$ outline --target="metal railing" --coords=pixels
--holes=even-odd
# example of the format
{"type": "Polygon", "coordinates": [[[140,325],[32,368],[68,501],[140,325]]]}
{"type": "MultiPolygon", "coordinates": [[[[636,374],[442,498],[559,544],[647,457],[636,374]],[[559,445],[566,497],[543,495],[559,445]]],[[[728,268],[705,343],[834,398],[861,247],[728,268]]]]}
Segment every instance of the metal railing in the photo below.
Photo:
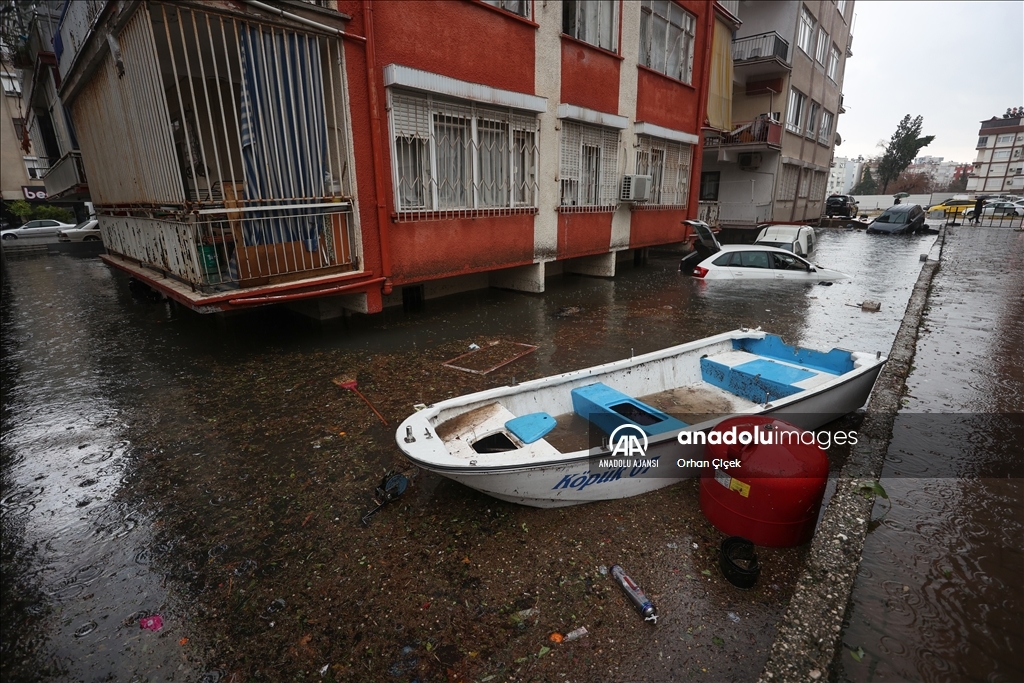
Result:
{"type": "Polygon", "coordinates": [[[753,203],[749,202],[722,202],[720,210],[720,224],[757,225],[771,220],[772,206],[771,202],[759,203],[753,203]]]}
{"type": "Polygon", "coordinates": [[[698,220],[705,222],[710,226],[718,226],[720,215],[720,205],[718,202],[706,201],[700,201],[698,205],[698,220]]]}
{"type": "Polygon", "coordinates": [[[42,175],[48,196],[52,198],[58,197],[63,193],[87,182],[80,151],[70,151],[54,164],[42,175]]]}
{"type": "Polygon", "coordinates": [[[349,218],[351,207],[347,202],[300,206],[210,208],[188,216],[185,221],[160,217],[101,214],[100,221],[104,243],[110,251],[136,259],[202,291],[223,289],[223,285],[246,287],[270,283],[271,278],[301,274],[322,275],[334,270],[341,272],[358,269],[355,236],[349,218]]]}
{"type": "Polygon", "coordinates": [[[746,122],[734,122],[734,128],[732,132],[725,132],[718,134],[705,134],[704,143],[706,147],[722,147],[736,145],[750,145],[763,144],[771,146],[781,146],[782,125],[765,116],[746,122]]]}
{"type": "Polygon", "coordinates": [[[776,58],[787,64],[789,63],[789,44],[777,33],[773,31],[751,36],[733,39],[732,54],[734,62],[763,59],[776,58]]]}

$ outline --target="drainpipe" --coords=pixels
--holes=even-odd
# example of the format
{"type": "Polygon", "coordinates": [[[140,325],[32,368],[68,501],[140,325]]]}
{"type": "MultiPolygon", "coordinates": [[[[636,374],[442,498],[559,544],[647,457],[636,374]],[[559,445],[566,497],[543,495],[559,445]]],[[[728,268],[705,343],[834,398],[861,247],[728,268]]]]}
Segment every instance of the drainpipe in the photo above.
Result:
{"type": "Polygon", "coordinates": [[[390,294],[392,290],[391,276],[392,272],[389,233],[389,223],[384,199],[385,193],[383,178],[384,164],[381,146],[381,136],[382,132],[378,97],[375,76],[375,46],[373,24],[373,12],[370,0],[364,0],[363,7],[364,31],[366,35],[366,55],[368,90],[370,109],[371,144],[374,166],[376,203],[382,275],[385,277],[383,290],[384,294],[390,294]]]}
{"type": "Polygon", "coordinates": [[[697,205],[697,211],[691,215],[687,212],[691,218],[699,217],[700,169],[702,169],[704,144],[703,129],[707,115],[710,80],[712,45],[714,40],[715,18],[715,11],[712,3],[708,3],[706,7],[707,11],[707,18],[705,30],[706,40],[701,87],[699,91],[698,140],[696,177],[697,183],[691,183],[691,205],[697,205]]]}

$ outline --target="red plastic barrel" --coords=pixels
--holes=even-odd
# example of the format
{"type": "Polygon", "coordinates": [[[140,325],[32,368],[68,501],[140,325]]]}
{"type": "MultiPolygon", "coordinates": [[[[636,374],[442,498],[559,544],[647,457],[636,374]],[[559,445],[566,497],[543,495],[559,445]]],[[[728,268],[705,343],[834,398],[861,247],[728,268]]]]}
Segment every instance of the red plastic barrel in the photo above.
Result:
{"type": "Polygon", "coordinates": [[[721,438],[709,437],[704,455],[710,465],[702,470],[700,486],[700,505],[707,519],[725,535],[745,537],[757,545],[772,547],[789,547],[808,542],[813,535],[828,477],[828,461],[826,453],[813,439],[812,434],[773,417],[751,416],[727,419],[714,428],[721,438]]]}

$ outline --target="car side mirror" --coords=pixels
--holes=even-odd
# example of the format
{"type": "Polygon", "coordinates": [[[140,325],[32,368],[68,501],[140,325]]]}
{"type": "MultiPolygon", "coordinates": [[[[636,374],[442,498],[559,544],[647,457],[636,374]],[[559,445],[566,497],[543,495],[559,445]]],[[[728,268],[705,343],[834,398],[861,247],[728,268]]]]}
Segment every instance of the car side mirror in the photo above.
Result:
{"type": "Polygon", "coordinates": [[[815,268],[811,266],[807,266],[807,272],[808,272],[812,273],[817,272],[815,268]]]}

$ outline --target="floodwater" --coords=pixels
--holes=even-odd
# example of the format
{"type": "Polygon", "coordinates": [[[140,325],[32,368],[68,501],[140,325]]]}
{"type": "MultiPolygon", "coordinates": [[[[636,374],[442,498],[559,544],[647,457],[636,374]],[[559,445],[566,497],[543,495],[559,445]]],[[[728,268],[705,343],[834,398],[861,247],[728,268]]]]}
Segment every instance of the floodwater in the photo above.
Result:
{"type": "Polygon", "coordinates": [[[761,327],[797,344],[888,352],[933,236],[890,238],[823,230],[815,262],[849,272],[854,279],[833,284],[703,282],[681,276],[674,257],[658,256],[609,280],[569,276],[551,279],[544,296],[488,290],[427,302],[422,310],[315,323],[278,308],[206,318],[149,297],[97,260],[62,255],[9,257],[2,309],[2,435],[0,441],[2,572],[0,665],[4,680],[240,681],[293,679],[372,681],[496,680],[751,680],[762,667],[806,549],[759,550],[763,571],[758,587],[743,593],[726,584],[716,568],[720,534],[700,515],[695,481],[640,497],[559,510],[540,510],[503,503],[408,466],[394,444],[394,429],[416,404],[605,362],[741,327],[761,327]],[[440,366],[446,360],[493,339],[537,344],[538,351],[483,377],[440,366]],[[662,616],[655,628],[642,622],[601,567],[620,563],[652,596],[662,616]],[[408,492],[363,526],[359,523],[383,474],[394,468],[413,478],[408,492]],[[330,381],[350,376],[390,424],[385,427],[359,398],[330,381]],[[590,634],[572,643],[553,644],[547,635],[584,626],[590,634]],[[882,302],[878,314],[860,311],[864,299],[882,302]]]}
{"type": "Polygon", "coordinates": [[[877,500],[845,629],[837,679],[845,681],[1021,681],[1024,650],[1024,466],[1021,456],[1024,433],[1024,234],[1007,229],[960,227],[948,232],[940,270],[934,279],[902,410],[898,414],[882,480],[889,498],[877,500]]]}

